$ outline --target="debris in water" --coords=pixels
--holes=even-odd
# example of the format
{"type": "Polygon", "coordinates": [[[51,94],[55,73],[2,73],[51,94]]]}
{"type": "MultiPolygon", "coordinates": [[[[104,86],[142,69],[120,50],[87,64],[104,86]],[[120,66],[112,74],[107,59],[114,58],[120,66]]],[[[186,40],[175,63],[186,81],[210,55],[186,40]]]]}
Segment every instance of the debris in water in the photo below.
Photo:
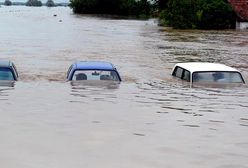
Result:
{"type": "Polygon", "coordinates": [[[134,135],[141,136],[145,136],[145,134],[135,133],[132,134],[134,135]]]}

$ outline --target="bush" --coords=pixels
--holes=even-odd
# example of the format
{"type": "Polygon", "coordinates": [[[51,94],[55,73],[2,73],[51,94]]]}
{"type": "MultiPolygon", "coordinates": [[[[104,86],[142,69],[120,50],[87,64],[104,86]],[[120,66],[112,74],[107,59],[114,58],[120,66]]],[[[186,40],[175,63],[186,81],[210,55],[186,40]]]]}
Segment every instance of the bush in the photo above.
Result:
{"type": "Polygon", "coordinates": [[[96,0],[70,0],[70,4],[69,5],[73,10],[74,13],[83,13],[87,14],[94,13],[94,9],[97,3],[96,4],[96,0]]]}
{"type": "Polygon", "coordinates": [[[131,15],[134,16],[145,15],[149,15],[151,10],[151,4],[146,0],[138,0],[140,1],[132,0],[70,0],[70,5],[69,5],[73,10],[74,13],[91,14],[107,14],[122,15],[127,16],[131,15]]]}
{"type": "Polygon", "coordinates": [[[192,29],[196,28],[203,29],[219,29],[232,28],[235,24],[235,15],[232,9],[226,0],[169,0],[165,9],[161,12],[160,17],[160,24],[173,27],[173,28],[186,29],[192,29]]]}
{"type": "Polygon", "coordinates": [[[11,4],[13,3],[9,0],[5,0],[4,5],[9,6],[13,5],[11,4]]]}
{"type": "Polygon", "coordinates": [[[37,0],[28,0],[28,3],[27,1],[26,6],[38,6],[36,7],[41,6],[42,6],[42,2],[37,0]]]}
{"type": "Polygon", "coordinates": [[[49,0],[46,2],[46,6],[50,7],[54,7],[55,5],[53,1],[54,0],[49,0]]]}
{"type": "Polygon", "coordinates": [[[235,13],[229,4],[225,2],[222,0],[211,0],[211,2],[207,4],[204,5],[204,9],[202,13],[201,19],[199,24],[198,27],[202,29],[218,29],[235,28],[236,17],[235,13]]]}

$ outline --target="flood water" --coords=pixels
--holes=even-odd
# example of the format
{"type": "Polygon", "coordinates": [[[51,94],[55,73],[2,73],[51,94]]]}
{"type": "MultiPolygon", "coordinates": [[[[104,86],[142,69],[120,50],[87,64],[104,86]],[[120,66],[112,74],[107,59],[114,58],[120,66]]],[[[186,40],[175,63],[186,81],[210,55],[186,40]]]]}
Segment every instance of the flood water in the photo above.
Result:
{"type": "Polygon", "coordinates": [[[185,83],[171,77],[170,73],[173,66],[176,62],[196,61],[220,62],[236,68],[240,70],[248,83],[248,31],[224,31],[172,30],[157,26],[156,20],[141,21],[137,20],[113,19],[106,17],[73,15],[70,9],[65,7],[52,8],[10,7],[1,6],[0,11],[0,59],[9,59],[15,63],[20,75],[20,80],[13,84],[4,84],[0,88],[0,166],[6,168],[128,168],[237,168],[248,168],[248,87],[216,88],[191,88],[185,83]],[[78,60],[100,60],[112,62],[118,69],[123,79],[120,85],[110,84],[97,85],[89,84],[75,84],[66,82],[66,72],[71,63],[78,60]]]}

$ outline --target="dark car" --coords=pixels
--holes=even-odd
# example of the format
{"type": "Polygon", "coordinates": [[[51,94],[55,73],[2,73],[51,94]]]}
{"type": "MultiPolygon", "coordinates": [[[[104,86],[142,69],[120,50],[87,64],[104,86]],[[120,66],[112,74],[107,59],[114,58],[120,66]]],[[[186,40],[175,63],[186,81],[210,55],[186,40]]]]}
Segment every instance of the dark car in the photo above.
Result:
{"type": "Polygon", "coordinates": [[[9,61],[0,61],[0,81],[4,81],[2,80],[7,81],[5,80],[10,81],[16,81],[18,78],[18,74],[15,66],[13,62],[9,61]]]}
{"type": "Polygon", "coordinates": [[[76,62],[71,65],[67,73],[67,80],[70,81],[80,81],[84,80],[93,81],[99,80],[110,81],[116,81],[120,82],[121,80],[121,78],[117,70],[112,63],[99,61],[79,61],[81,62],[76,62]]]}

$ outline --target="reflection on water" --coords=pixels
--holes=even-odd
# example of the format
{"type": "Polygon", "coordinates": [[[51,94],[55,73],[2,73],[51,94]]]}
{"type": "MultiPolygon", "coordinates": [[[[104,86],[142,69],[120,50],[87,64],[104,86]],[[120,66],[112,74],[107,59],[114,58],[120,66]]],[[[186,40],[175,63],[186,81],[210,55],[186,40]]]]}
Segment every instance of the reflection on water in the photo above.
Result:
{"type": "Polygon", "coordinates": [[[87,80],[83,81],[71,81],[70,83],[73,89],[83,89],[85,87],[93,87],[105,89],[105,88],[108,89],[115,89],[119,88],[120,82],[114,81],[99,81],[95,80],[97,81],[91,80],[87,80]]]}
{"type": "Polygon", "coordinates": [[[76,168],[87,167],[140,167],[144,168],[185,167],[218,168],[225,167],[247,167],[248,147],[248,113],[247,86],[218,88],[204,87],[196,87],[190,88],[189,82],[184,82],[171,76],[171,70],[175,63],[187,61],[203,61],[224,63],[240,70],[247,82],[248,76],[247,63],[248,43],[248,32],[228,31],[169,30],[161,27],[157,27],[155,20],[144,21],[104,18],[88,15],[82,16],[74,15],[69,8],[47,8],[9,7],[1,6],[0,11],[0,59],[11,59],[16,65],[21,79],[13,85],[0,86],[0,162],[5,168],[34,167],[76,168]],[[116,83],[66,82],[66,73],[71,63],[80,60],[96,60],[109,61],[116,65],[123,79],[122,83],[116,83]]]}
{"type": "Polygon", "coordinates": [[[15,85],[15,81],[1,81],[0,79],[0,87],[14,87],[15,85]]]}
{"type": "Polygon", "coordinates": [[[9,92],[9,91],[14,89],[15,83],[15,81],[0,81],[0,101],[7,100],[8,100],[9,92]]]}
{"type": "Polygon", "coordinates": [[[72,95],[81,99],[77,101],[75,100],[69,101],[72,102],[81,102],[85,103],[89,102],[89,100],[96,102],[110,102],[115,103],[116,98],[117,98],[115,94],[113,94],[114,90],[118,89],[120,84],[120,82],[110,81],[74,81],[70,82],[72,87],[71,91],[71,95],[72,95]]]}
{"type": "Polygon", "coordinates": [[[247,85],[242,83],[218,83],[208,82],[200,83],[200,82],[198,83],[196,82],[192,84],[192,87],[197,88],[216,88],[229,89],[233,89],[238,88],[247,87],[247,85]]]}

